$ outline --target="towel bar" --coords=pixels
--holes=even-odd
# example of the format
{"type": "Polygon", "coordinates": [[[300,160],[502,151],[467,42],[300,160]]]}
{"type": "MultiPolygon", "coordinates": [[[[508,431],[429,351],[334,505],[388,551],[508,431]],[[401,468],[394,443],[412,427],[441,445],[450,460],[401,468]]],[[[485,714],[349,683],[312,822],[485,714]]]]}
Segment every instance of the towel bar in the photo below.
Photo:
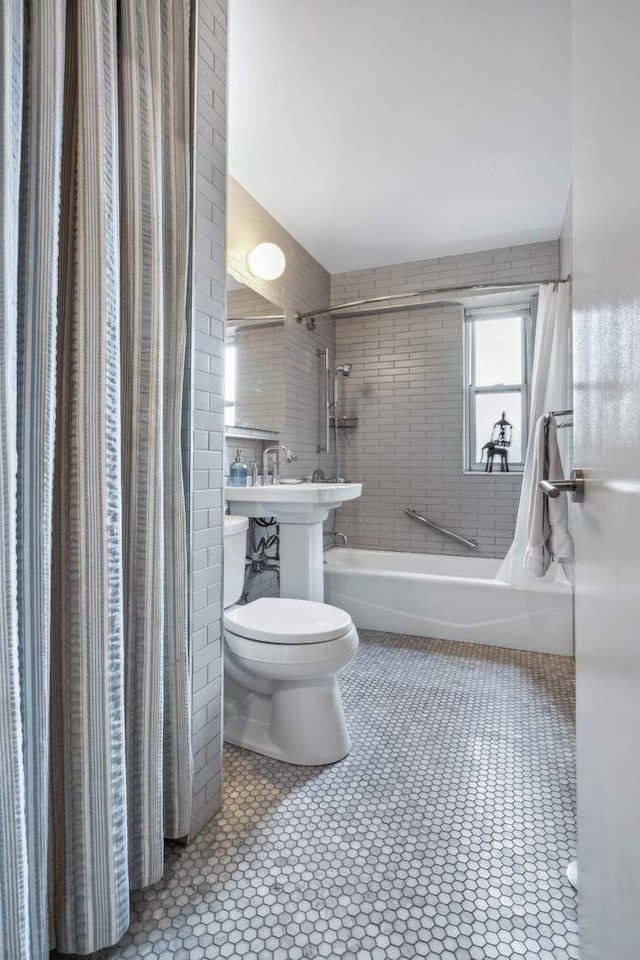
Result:
{"type": "Polygon", "coordinates": [[[539,481],[539,488],[549,497],[554,499],[558,497],[564,492],[572,494],[572,500],[575,502],[582,502],[584,498],[584,478],[583,471],[579,469],[573,469],[570,474],[570,478],[561,480],[543,480],[539,481]]]}

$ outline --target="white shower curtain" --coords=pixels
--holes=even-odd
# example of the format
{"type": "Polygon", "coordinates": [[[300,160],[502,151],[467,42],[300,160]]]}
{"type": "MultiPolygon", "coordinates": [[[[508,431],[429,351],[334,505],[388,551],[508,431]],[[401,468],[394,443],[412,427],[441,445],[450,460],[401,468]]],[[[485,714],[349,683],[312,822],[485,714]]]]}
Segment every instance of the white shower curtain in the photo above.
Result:
{"type": "Polygon", "coordinates": [[[186,332],[190,189],[189,0],[6,0],[0,12],[0,829],[0,960],[45,960],[52,946],[64,953],[87,954],[116,942],[129,926],[129,891],[162,877],[164,836],[184,836],[190,829],[192,770],[191,766],[186,534],[180,431],[186,332]]]}
{"type": "MultiPolygon", "coordinates": [[[[536,579],[525,570],[524,559],[528,541],[528,520],[530,504],[536,490],[533,472],[533,449],[536,423],[540,417],[549,411],[571,408],[570,351],[570,326],[571,318],[569,282],[540,286],[534,338],[534,351],[531,380],[529,414],[529,436],[514,539],[496,577],[514,585],[530,583],[536,579]]],[[[555,571],[553,563],[545,577],[553,578],[555,571]]]]}

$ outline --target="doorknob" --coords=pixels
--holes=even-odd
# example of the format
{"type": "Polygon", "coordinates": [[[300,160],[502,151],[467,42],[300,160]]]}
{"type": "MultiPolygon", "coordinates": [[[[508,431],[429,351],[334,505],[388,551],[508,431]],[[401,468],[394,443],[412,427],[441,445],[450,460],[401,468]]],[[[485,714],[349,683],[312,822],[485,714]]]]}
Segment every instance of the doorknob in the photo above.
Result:
{"type": "Polygon", "coordinates": [[[571,469],[570,478],[566,480],[543,480],[539,481],[539,487],[548,497],[556,499],[563,492],[571,493],[573,502],[582,502],[584,498],[584,477],[582,469],[571,469]]]}

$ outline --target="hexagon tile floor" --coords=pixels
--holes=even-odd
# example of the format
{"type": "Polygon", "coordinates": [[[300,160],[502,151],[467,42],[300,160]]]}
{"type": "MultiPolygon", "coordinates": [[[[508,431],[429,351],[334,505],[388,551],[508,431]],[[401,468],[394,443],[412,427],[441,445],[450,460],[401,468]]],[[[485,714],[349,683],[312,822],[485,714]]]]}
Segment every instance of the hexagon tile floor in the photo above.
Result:
{"type": "Polygon", "coordinates": [[[363,631],[361,651],[341,680],[353,745],[351,756],[327,768],[296,768],[231,747],[226,750],[224,809],[189,848],[171,848],[164,882],[134,896],[132,928],[119,946],[103,953],[108,960],[116,958],[291,960],[340,957],[350,960],[398,960],[416,957],[438,960],[489,960],[503,958],[566,960],[578,957],[574,895],[563,872],[575,850],[573,703],[573,661],[567,658],[363,631]]]}

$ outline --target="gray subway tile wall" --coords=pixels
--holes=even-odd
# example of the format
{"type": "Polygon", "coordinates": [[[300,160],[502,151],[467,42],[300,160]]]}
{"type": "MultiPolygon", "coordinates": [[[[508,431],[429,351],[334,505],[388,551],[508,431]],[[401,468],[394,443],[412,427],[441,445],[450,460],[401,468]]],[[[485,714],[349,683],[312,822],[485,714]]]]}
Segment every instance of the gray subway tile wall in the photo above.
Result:
{"type": "MultiPolygon", "coordinates": [[[[349,536],[349,546],[386,550],[468,555],[469,549],[407,518],[402,511],[409,506],[479,542],[479,555],[502,558],[512,540],[522,479],[517,475],[464,475],[463,470],[463,344],[461,307],[447,307],[340,319],[335,322],[336,363],[353,362],[352,376],[341,384],[341,413],[358,417],[358,428],[341,432],[341,456],[346,479],[363,482],[363,497],[345,504],[339,511],[339,528],[349,536]]],[[[503,281],[536,281],[558,278],[560,269],[558,240],[458,256],[393,265],[332,276],[331,303],[447,285],[503,281]]]]}
{"type": "MultiPolygon", "coordinates": [[[[331,370],[335,360],[335,345],[334,322],[330,320],[319,322],[315,330],[310,331],[293,319],[288,319],[285,328],[285,402],[282,438],[298,460],[290,464],[283,464],[283,476],[291,477],[310,476],[316,468],[321,468],[328,478],[335,472],[335,459],[333,453],[319,452],[318,447],[324,446],[325,432],[325,379],[324,350],[329,349],[329,365],[331,370]]],[[[328,290],[323,303],[328,304],[328,290]]]]}
{"type": "Polygon", "coordinates": [[[227,436],[225,448],[224,469],[225,482],[229,475],[229,466],[234,461],[237,449],[241,451],[241,457],[244,463],[251,469],[251,466],[254,462],[258,464],[260,474],[262,471],[262,462],[263,450],[272,441],[265,441],[241,437],[231,437],[227,436]]]}
{"type": "Polygon", "coordinates": [[[227,318],[240,317],[250,317],[280,314],[282,310],[267,299],[245,285],[243,288],[226,290],[227,318]]]}
{"type": "Polygon", "coordinates": [[[236,384],[235,399],[235,425],[281,432],[284,419],[284,386],[285,334],[283,326],[260,326],[255,328],[247,326],[235,330],[233,337],[235,348],[236,384]]]}
{"type": "MultiPolygon", "coordinates": [[[[236,383],[236,399],[240,398],[240,409],[236,420],[240,419],[241,425],[281,431],[284,419],[284,359],[285,345],[283,327],[278,328],[244,329],[240,332],[240,338],[247,337],[256,347],[243,353],[252,355],[242,357],[243,350],[241,345],[237,366],[236,383]],[[268,379],[268,386],[264,384],[262,390],[265,402],[259,410],[252,405],[249,395],[243,397],[246,381],[250,386],[254,379],[251,367],[260,353],[262,346],[266,349],[272,361],[268,379]],[[278,347],[272,339],[279,341],[278,347]]],[[[247,287],[227,291],[227,317],[249,317],[281,314],[283,310],[247,287]]],[[[262,473],[262,450],[272,442],[244,437],[227,437],[224,474],[228,477],[228,465],[234,459],[235,451],[241,448],[244,462],[250,465],[255,461],[262,473]]]]}
{"type": "MultiPolygon", "coordinates": [[[[309,333],[292,318],[287,318],[284,327],[279,329],[283,361],[280,369],[282,380],[278,380],[274,369],[269,379],[269,387],[263,382],[264,388],[281,398],[282,406],[278,424],[273,416],[271,429],[278,430],[280,441],[289,447],[295,459],[288,464],[283,456],[280,463],[281,476],[288,477],[310,476],[316,468],[321,467],[328,478],[333,474],[335,465],[333,453],[318,452],[318,446],[325,440],[324,424],[324,359],[317,352],[329,349],[330,364],[334,363],[334,323],[330,321],[309,333]]],[[[261,473],[263,448],[278,442],[274,440],[262,441],[228,437],[226,445],[226,463],[232,462],[236,448],[243,450],[243,458],[247,465],[257,461],[261,473]]],[[[243,410],[249,410],[249,415],[263,416],[270,403],[260,404],[260,411],[255,403],[247,404],[240,388],[238,396],[242,396],[243,410]]],[[[275,346],[271,337],[263,336],[261,344],[264,357],[274,357],[275,346]]],[[[238,365],[238,378],[247,377],[248,361],[243,369],[238,365]]],[[[260,380],[264,382],[264,363],[260,375],[260,380]]],[[[268,416],[263,423],[267,428],[268,416]]]]}
{"type": "Polygon", "coordinates": [[[317,451],[323,435],[324,411],[324,375],[322,358],[317,355],[318,350],[330,349],[330,364],[334,362],[334,325],[332,320],[319,321],[315,331],[310,332],[295,320],[295,314],[327,306],[330,295],[330,275],[236,180],[229,178],[229,211],[228,266],[235,277],[248,285],[287,315],[284,328],[285,348],[285,368],[284,414],[280,437],[298,459],[282,468],[283,476],[293,477],[310,474],[319,466],[330,476],[334,469],[334,457],[317,451]],[[261,281],[248,273],[246,255],[253,245],[263,241],[276,242],[286,254],[287,266],[282,277],[274,281],[261,281]]]}
{"type": "Polygon", "coordinates": [[[192,286],[193,305],[186,396],[186,434],[190,438],[187,459],[191,467],[188,476],[190,592],[190,636],[192,656],[192,732],[194,759],[192,834],[196,834],[220,807],[222,762],[221,657],[222,531],[222,466],[224,406],[223,381],[226,191],[226,96],[227,0],[201,0],[196,6],[196,88],[194,138],[194,255],[192,286]]]}
{"type": "Polygon", "coordinates": [[[228,187],[229,216],[228,221],[227,261],[229,269],[235,278],[244,283],[289,314],[309,310],[328,304],[330,277],[325,268],[233,178],[229,176],[228,187]],[[286,259],[286,269],[280,278],[272,281],[261,280],[248,272],[247,254],[257,244],[265,241],[276,243],[284,252],[286,259]]]}

